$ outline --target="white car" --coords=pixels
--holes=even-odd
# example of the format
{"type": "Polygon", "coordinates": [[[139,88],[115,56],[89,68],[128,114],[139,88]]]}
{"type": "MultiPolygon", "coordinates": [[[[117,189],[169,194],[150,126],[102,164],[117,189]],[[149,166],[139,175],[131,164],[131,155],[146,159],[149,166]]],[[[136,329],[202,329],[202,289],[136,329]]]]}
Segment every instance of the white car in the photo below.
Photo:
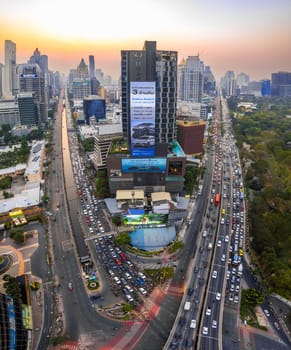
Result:
{"type": "Polygon", "coordinates": [[[196,328],[196,320],[193,319],[192,321],[191,319],[190,328],[196,328]]]}
{"type": "Polygon", "coordinates": [[[209,316],[211,315],[211,309],[209,306],[206,311],[206,315],[209,316]]]}
{"type": "Polygon", "coordinates": [[[234,297],[234,303],[238,303],[239,302],[239,298],[236,294],[234,297]]]}
{"type": "Polygon", "coordinates": [[[222,262],[224,262],[226,258],[225,254],[222,254],[221,259],[222,262]]]}
{"type": "Polygon", "coordinates": [[[139,287],[139,291],[144,295],[148,294],[147,293],[145,289],[141,287],[140,289],[139,287]]]}
{"type": "Polygon", "coordinates": [[[217,246],[220,247],[221,247],[221,243],[222,245],[221,240],[218,240],[217,242],[217,246]]]}
{"type": "Polygon", "coordinates": [[[221,300],[221,293],[217,292],[216,295],[216,300],[221,300]]]}
{"type": "Polygon", "coordinates": [[[266,309],[265,308],[264,312],[267,317],[270,317],[270,312],[266,309]]]}
{"type": "Polygon", "coordinates": [[[208,327],[204,326],[202,332],[203,335],[207,335],[208,333],[208,327]]]}
{"type": "Polygon", "coordinates": [[[227,234],[225,237],[225,242],[228,242],[229,240],[229,236],[227,234]]]}
{"type": "Polygon", "coordinates": [[[217,272],[218,271],[214,270],[212,276],[212,278],[217,278],[217,272]]]}
{"type": "Polygon", "coordinates": [[[217,328],[217,322],[218,321],[214,320],[212,322],[212,328],[217,328]]]}

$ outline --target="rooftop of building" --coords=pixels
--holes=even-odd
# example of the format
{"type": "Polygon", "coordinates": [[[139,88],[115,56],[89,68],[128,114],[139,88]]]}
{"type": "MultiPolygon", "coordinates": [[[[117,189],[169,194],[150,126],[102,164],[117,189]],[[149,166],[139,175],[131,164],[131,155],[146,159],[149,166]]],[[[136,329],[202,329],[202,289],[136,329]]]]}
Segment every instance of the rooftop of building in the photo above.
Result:
{"type": "Polygon", "coordinates": [[[32,147],[27,167],[25,173],[26,176],[33,174],[37,174],[39,171],[42,158],[42,156],[44,145],[44,141],[37,141],[32,147]]]}
{"type": "Polygon", "coordinates": [[[182,148],[179,143],[176,140],[174,141],[168,145],[168,152],[167,157],[185,157],[185,154],[182,148]]]}
{"type": "Polygon", "coordinates": [[[177,125],[187,127],[197,126],[202,125],[206,125],[206,122],[202,120],[189,121],[185,120],[178,120],[176,121],[177,125]]]}
{"type": "Polygon", "coordinates": [[[145,196],[144,194],[144,190],[140,189],[134,189],[130,190],[117,190],[116,193],[116,200],[128,200],[137,199],[141,199],[143,200],[145,196]]]}
{"type": "Polygon", "coordinates": [[[155,192],[151,193],[152,202],[167,201],[172,201],[172,200],[171,196],[169,192],[155,192]]]}

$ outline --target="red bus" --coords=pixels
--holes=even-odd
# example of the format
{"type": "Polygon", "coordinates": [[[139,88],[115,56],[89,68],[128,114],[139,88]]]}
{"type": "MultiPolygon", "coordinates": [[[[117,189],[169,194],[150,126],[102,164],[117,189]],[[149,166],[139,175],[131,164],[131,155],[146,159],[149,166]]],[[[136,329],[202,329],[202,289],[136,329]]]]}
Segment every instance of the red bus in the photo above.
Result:
{"type": "Polygon", "coordinates": [[[220,201],[220,194],[216,194],[215,197],[215,205],[218,205],[220,201]]]}

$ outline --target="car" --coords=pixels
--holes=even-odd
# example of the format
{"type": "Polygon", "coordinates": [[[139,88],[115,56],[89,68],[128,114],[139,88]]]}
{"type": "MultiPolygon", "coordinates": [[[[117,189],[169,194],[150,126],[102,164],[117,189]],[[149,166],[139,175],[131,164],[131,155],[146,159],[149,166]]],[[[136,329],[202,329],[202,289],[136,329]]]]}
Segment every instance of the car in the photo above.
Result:
{"type": "Polygon", "coordinates": [[[230,236],[226,235],[224,240],[226,241],[224,242],[228,242],[229,241],[229,237],[230,236]]]}
{"type": "Polygon", "coordinates": [[[130,302],[133,302],[134,300],[131,295],[127,294],[126,296],[125,294],[126,299],[130,302]]]}
{"type": "Polygon", "coordinates": [[[204,230],[202,236],[205,237],[207,236],[207,230],[204,230]]]}
{"type": "Polygon", "coordinates": [[[196,320],[192,319],[190,324],[190,328],[196,328],[196,320]]]}
{"type": "Polygon", "coordinates": [[[234,292],[235,288],[234,284],[231,284],[230,289],[231,292],[234,292]]]}
{"type": "Polygon", "coordinates": [[[214,270],[212,276],[212,278],[217,278],[217,272],[218,271],[214,270]]]}
{"type": "Polygon", "coordinates": [[[229,297],[229,301],[233,301],[234,299],[234,298],[233,294],[230,294],[229,297]]]}
{"type": "Polygon", "coordinates": [[[238,285],[236,285],[235,290],[238,294],[240,290],[240,286],[238,285]]]}
{"type": "Polygon", "coordinates": [[[134,291],[131,286],[127,285],[125,285],[125,287],[128,291],[132,293],[134,291]]]}
{"type": "Polygon", "coordinates": [[[132,280],[132,276],[127,272],[126,271],[125,276],[126,278],[130,280],[131,278],[132,280]]]}
{"type": "Polygon", "coordinates": [[[267,317],[270,317],[270,313],[269,310],[265,309],[264,308],[264,312],[267,317]]]}
{"type": "Polygon", "coordinates": [[[150,123],[141,123],[136,125],[132,128],[133,135],[132,133],[132,136],[134,138],[139,138],[142,136],[147,136],[151,135],[154,136],[155,134],[155,128],[154,124],[150,123]]]}
{"type": "Polygon", "coordinates": [[[217,292],[216,295],[216,300],[221,300],[221,293],[217,292]]]}
{"type": "Polygon", "coordinates": [[[234,298],[234,303],[238,303],[239,302],[239,298],[238,295],[235,295],[234,298]]]}
{"type": "Polygon", "coordinates": [[[68,290],[71,291],[73,290],[73,286],[72,282],[69,282],[68,285],[68,290]]]}
{"type": "Polygon", "coordinates": [[[222,245],[221,240],[218,240],[217,242],[217,246],[220,247],[221,247],[221,243],[222,245]]]}
{"type": "Polygon", "coordinates": [[[221,259],[222,263],[223,262],[227,259],[226,258],[225,254],[222,254],[221,259]]]}
{"type": "Polygon", "coordinates": [[[207,307],[206,314],[208,316],[212,315],[211,314],[211,308],[209,307],[207,307]]]}
{"type": "Polygon", "coordinates": [[[217,328],[217,322],[218,321],[214,320],[212,322],[212,328],[217,328]]]}
{"type": "Polygon", "coordinates": [[[204,326],[203,325],[202,334],[204,335],[208,335],[208,327],[204,326]]]}
{"type": "Polygon", "coordinates": [[[200,269],[196,266],[194,269],[194,271],[196,274],[199,270],[200,269]]]}
{"type": "Polygon", "coordinates": [[[145,289],[141,287],[140,289],[139,287],[139,291],[144,295],[148,294],[147,293],[145,289]]]}
{"type": "Polygon", "coordinates": [[[280,330],[280,326],[279,326],[278,322],[274,322],[274,324],[277,330],[280,330]]]}

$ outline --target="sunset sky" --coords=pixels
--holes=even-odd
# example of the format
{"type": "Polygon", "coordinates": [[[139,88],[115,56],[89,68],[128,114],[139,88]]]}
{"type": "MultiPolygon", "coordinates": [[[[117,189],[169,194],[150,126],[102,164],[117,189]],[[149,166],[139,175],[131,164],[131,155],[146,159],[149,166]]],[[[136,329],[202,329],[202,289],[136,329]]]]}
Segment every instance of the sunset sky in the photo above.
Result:
{"type": "Polygon", "coordinates": [[[83,57],[88,65],[88,55],[94,54],[96,68],[101,68],[105,74],[111,74],[115,80],[120,76],[120,49],[142,49],[144,40],[156,40],[158,49],[178,51],[179,59],[199,53],[202,60],[211,67],[216,78],[220,78],[227,70],[233,70],[237,73],[245,72],[253,79],[271,78],[271,72],[282,70],[291,71],[291,0],[123,0],[48,0],[1,0],[0,11],[0,62],[4,64],[4,40],[9,39],[17,44],[17,63],[26,63],[36,47],[44,54],[49,55],[49,68],[66,73],[77,66],[83,57]]]}

